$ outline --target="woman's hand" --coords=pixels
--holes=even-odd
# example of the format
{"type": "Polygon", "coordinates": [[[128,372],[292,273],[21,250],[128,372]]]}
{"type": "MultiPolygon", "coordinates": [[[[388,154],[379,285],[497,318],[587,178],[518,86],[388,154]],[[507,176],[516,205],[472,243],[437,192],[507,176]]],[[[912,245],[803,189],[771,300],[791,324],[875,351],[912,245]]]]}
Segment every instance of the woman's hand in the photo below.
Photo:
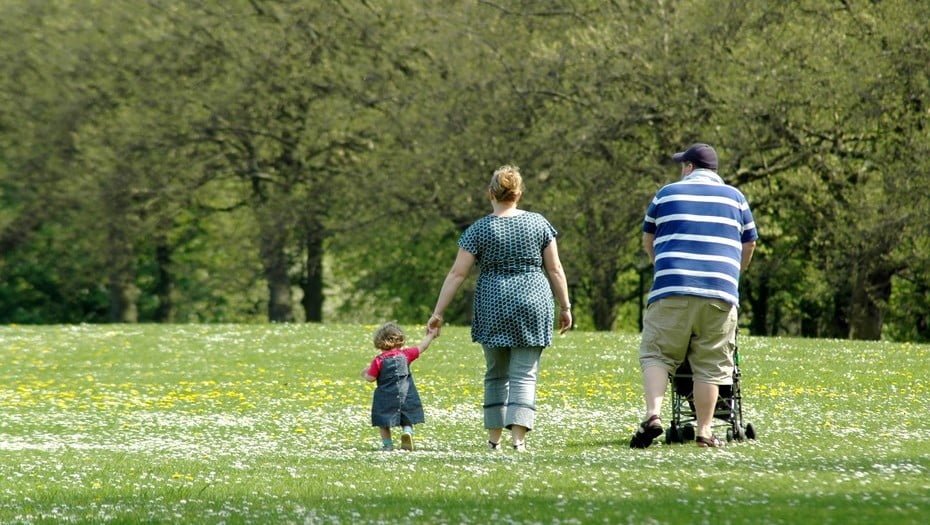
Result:
{"type": "Polygon", "coordinates": [[[571,311],[570,309],[561,309],[559,317],[559,334],[562,335],[571,328],[573,321],[571,311]]]}
{"type": "Polygon", "coordinates": [[[441,316],[433,313],[429,319],[427,326],[427,333],[435,331],[434,337],[439,337],[443,320],[441,316]]]}

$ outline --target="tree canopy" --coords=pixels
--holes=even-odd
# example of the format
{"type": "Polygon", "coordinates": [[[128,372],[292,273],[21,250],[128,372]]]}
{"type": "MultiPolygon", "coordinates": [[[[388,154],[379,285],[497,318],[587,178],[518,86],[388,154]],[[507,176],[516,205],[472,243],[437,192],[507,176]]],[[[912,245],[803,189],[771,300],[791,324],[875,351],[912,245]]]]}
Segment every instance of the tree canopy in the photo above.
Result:
{"type": "MultiPolygon", "coordinates": [[[[0,5],[0,321],[8,323],[141,322],[370,321],[387,318],[420,323],[428,315],[463,229],[490,209],[483,189],[497,165],[519,164],[528,188],[522,206],[543,213],[556,226],[580,329],[635,330],[652,272],[640,247],[642,213],[655,190],[679,176],[669,156],[696,141],[713,143],[721,157],[720,175],[748,196],[761,236],[754,262],[741,283],[741,323],[754,334],[876,339],[930,340],[930,128],[930,4],[903,0],[766,1],[484,0],[450,3],[407,0],[141,2],[129,0],[11,0],[0,5]]],[[[468,289],[446,312],[450,322],[470,320],[468,289]]]]}

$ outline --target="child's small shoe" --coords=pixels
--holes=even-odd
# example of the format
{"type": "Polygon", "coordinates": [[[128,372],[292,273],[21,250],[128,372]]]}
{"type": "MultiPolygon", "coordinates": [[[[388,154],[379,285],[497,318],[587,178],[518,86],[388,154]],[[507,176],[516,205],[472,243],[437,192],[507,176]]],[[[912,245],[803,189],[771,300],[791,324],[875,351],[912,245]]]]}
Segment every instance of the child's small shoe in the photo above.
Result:
{"type": "Polygon", "coordinates": [[[500,443],[496,443],[489,440],[488,441],[487,443],[489,451],[494,452],[501,452],[502,450],[500,443]]]}
{"type": "Polygon", "coordinates": [[[401,440],[401,449],[408,451],[413,451],[413,446],[412,431],[406,430],[402,433],[401,440]]]}
{"type": "Polygon", "coordinates": [[[394,450],[393,445],[382,445],[381,450],[383,452],[389,452],[394,450]]]}
{"type": "Polygon", "coordinates": [[[527,451],[525,442],[518,442],[520,443],[515,443],[512,445],[515,452],[519,452],[520,453],[525,452],[527,451]]]}

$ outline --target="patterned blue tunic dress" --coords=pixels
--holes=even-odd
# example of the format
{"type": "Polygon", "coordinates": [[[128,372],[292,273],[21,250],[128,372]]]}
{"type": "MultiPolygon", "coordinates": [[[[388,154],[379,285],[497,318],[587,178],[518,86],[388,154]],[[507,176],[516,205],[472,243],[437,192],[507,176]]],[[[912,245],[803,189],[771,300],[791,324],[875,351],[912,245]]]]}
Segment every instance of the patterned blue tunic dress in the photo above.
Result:
{"type": "Polygon", "coordinates": [[[472,340],[490,347],[546,347],[552,343],[554,308],[552,290],[543,266],[543,251],[559,232],[541,215],[533,212],[525,212],[511,217],[485,216],[473,223],[460,237],[458,245],[475,256],[479,272],[474,299],[474,309],[472,327],[472,340]]]}

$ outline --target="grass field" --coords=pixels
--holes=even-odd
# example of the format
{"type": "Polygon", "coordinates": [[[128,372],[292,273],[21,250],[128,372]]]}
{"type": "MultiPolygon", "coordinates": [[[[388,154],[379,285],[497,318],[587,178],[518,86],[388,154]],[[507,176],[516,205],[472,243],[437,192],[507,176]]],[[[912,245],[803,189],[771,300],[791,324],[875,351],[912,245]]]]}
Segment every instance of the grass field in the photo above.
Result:
{"type": "Polygon", "coordinates": [[[742,337],[744,416],[756,429],[759,438],[717,450],[660,443],[646,450],[630,450],[626,444],[642,412],[636,334],[572,332],[544,353],[539,389],[539,415],[527,454],[487,453],[480,409],[483,357],[465,328],[449,327],[414,367],[428,420],[417,428],[415,452],[381,453],[378,435],[368,421],[372,387],[357,376],[374,355],[370,340],[373,325],[237,325],[0,327],[0,523],[635,523],[927,523],[930,503],[930,345],[742,337]]]}

